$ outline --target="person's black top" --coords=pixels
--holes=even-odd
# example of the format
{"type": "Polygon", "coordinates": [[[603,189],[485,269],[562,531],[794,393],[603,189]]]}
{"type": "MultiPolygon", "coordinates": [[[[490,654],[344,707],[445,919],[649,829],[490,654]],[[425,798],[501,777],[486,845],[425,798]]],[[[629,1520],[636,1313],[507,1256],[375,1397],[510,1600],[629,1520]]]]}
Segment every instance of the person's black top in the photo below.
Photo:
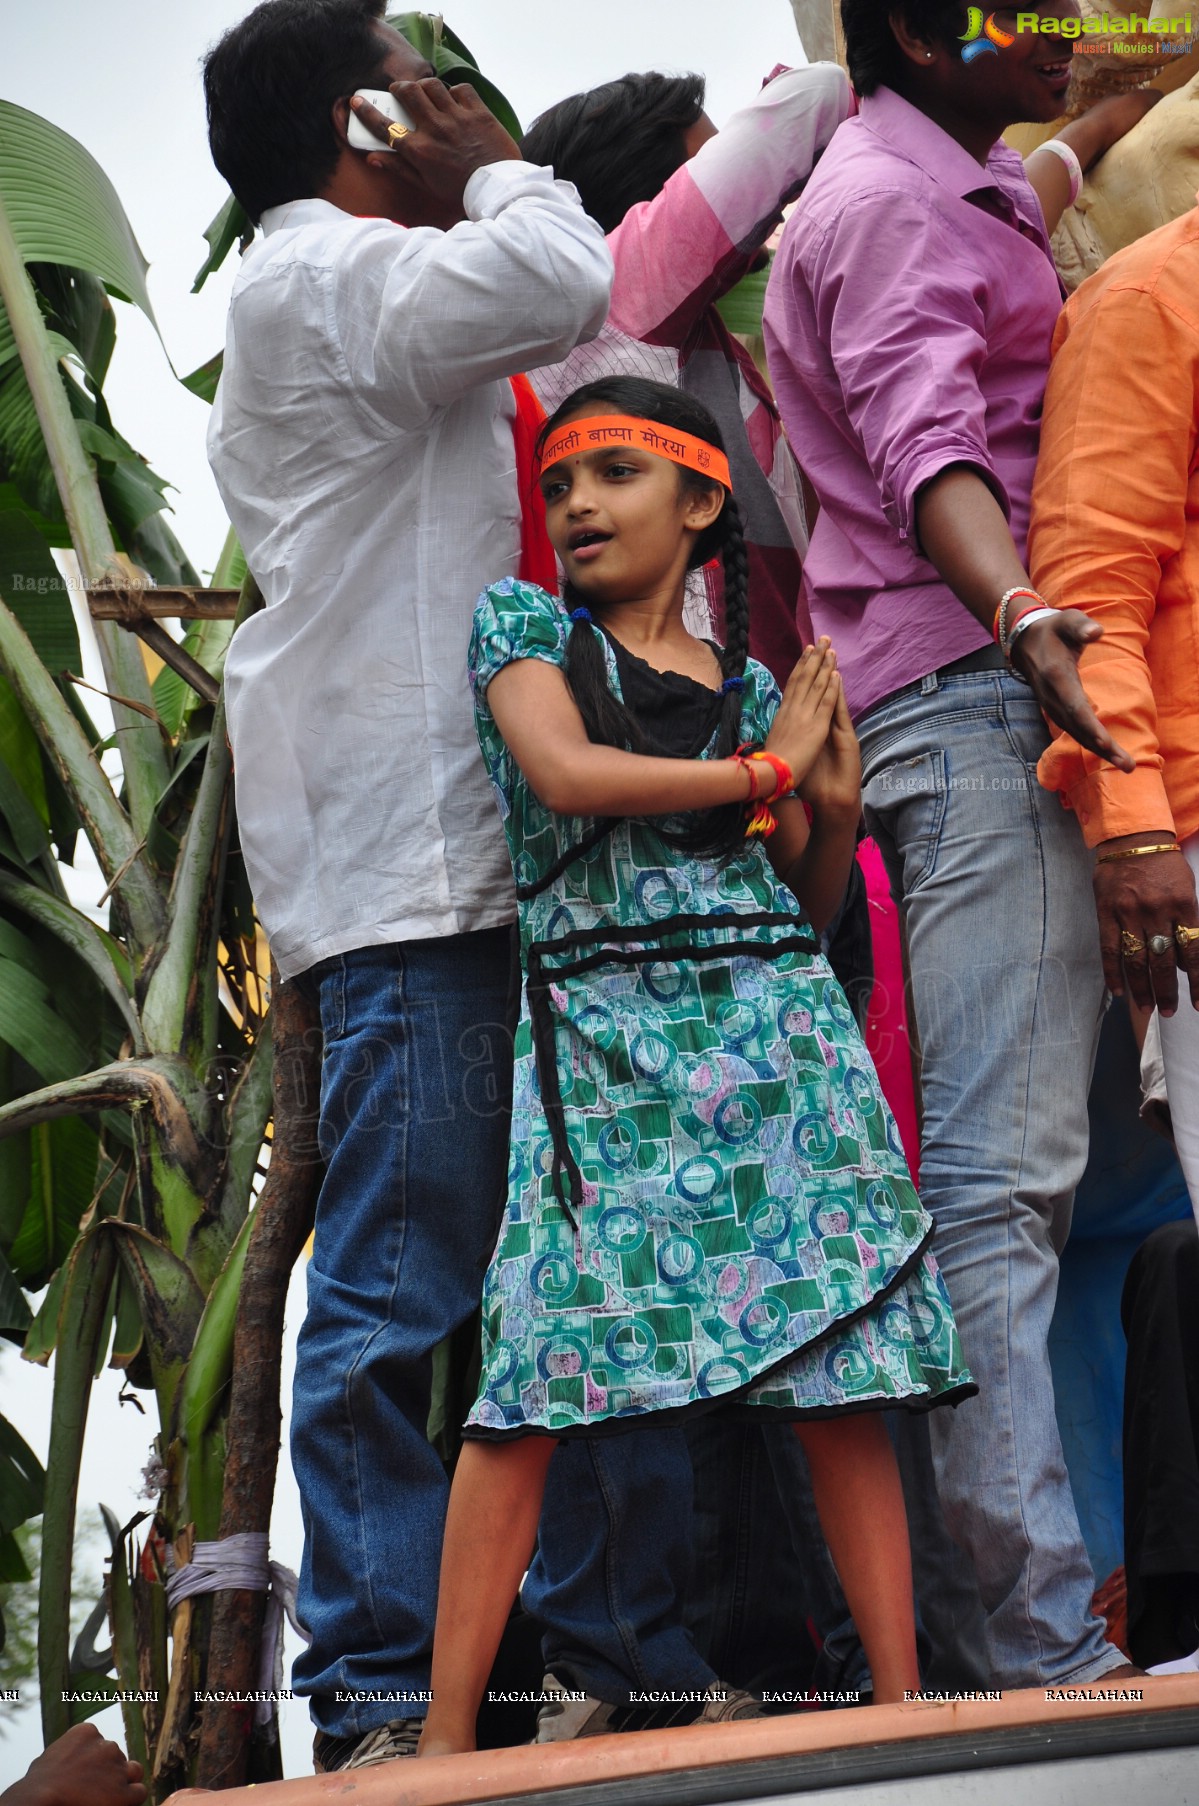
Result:
{"type": "Polygon", "coordinates": [[[683,674],[658,670],[630,651],[610,634],[605,635],[615,655],[624,704],[644,732],[652,754],[693,759],[702,752],[715,730],[724,699],[721,693],[683,674]]]}

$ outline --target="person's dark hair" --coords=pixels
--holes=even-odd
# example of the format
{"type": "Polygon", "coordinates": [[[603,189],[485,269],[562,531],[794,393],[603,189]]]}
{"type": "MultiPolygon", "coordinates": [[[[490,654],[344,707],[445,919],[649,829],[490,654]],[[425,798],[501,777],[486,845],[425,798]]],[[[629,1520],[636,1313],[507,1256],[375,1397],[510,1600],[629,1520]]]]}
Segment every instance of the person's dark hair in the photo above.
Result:
{"type": "Polygon", "coordinates": [[[704,109],[705,79],[696,73],[673,76],[652,72],[630,75],[570,97],[541,114],[521,141],[522,156],[530,163],[552,166],[557,177],[574,183],[586,211],[608,233],[616,227],[634,204],[655,198],[671,175],[686,161],[685,131],[697,122],[704,109]]]}
{"type": "MultiPolygon", "coordinates": [[[[541,427],[538,451],[554,430],[585,405],[604,404],[615,411],[682,431],[725,450],[719,427],[709,410],[693,397],[673,387],[635,377],[613,376],[588,383],[569,396],[541,427]]],[[[651,750],[640,725],[610,690],[601,640],[592,624],[582,619],[574,621],[568,636],[565,674],[591,741],[640,752],[651,750]]],[[[748,560],[740,511],[733,495],[726,490],[724,505],[716,520],[697,538],[689,565],[694,569],[720,554],[724,570],[725,642],[720,661],[724,679],[743,680],[749,645],[748,560]]],[[[724,861],[744,847],[745,807],[736,803],[690,814],[684,828],[656,827],[670,843],[698,857],[724,861]]],[[[740,743],[742,689],[737,681],[725,693],[718,725],[714,757],[729,757],[740,743]]],[[[682,488],[708,492],[714,480],[680,466],[677,471],[682,488]]],[[[585,599],[567,584],[564,598],[571,610],[585,605],[585,599]]]]}
{"type": "Polygon", "coordinates": [[[911,31],[951,44],[962,33],[963,11],[961,0],[874,0],[840,0],[848,70],[853,87],[859,95],[869,95],[882,85],[900,90],[906,75],[905,59],[891,28],[892,16],[902,18],[911,31]]]}
{"type": "Polygon", "coordinates": [[[215,164],[252,220],[257,222],[266,208],[316,194],[334,170],[340,147],[330,114],[335,101],[359,88],[383,86],[382,68],[387,52],[377,29],[384,16],[385,0],[265,0],[219,40],[204,60],[204,82],[211,152],[215,164]]]}

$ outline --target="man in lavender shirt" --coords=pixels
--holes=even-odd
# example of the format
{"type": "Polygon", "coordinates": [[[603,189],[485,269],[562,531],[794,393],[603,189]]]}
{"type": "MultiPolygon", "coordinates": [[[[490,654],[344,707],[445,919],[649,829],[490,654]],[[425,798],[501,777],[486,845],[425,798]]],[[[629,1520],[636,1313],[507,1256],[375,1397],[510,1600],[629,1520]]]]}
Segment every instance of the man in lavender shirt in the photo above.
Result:
{"type": "MultiPolygon", "coordinates": [[[[848,59],[862,111],[836,133],[789,224],[775,263],[766,309],[767,353],[787,433],[822,506],[805,569],[815,631],[833,636],[862,745],[866,815],[904,909],[923,1070],[922,1194],[937,1223],[936,1246],[981,1395],[930,1425],[939,1494],[953,1535],[972,1557],[987,1617],[987,1658],[997,1685],[1022,1686],[1088,1681],[1124,1665],[1089,1608],[1094,1584],[1057,1436],[1047,1339],[1073,1194],[1087,1155],[1087,1091],[1103,1004],[1088,856],[1076,823],[1035,781],[1047,737],[1042,708],[1101,757],[1128,764],[1090,709],[1076,674],[1077,653],[1094,636],[1080,612],[1047,613],[1020,632],[1010,664],[991,639],[991,623],[1004,592],[1026,586],[1025,539],[1050,341],[1061,299],[1040,204],[1017,156],[997,140],[1010,123],[1058,116],[1070,69],[1059,37],[1015,33],[1015,9],[993,15],[1012,43],[964,61],[965,6],[950,0],[841,0],[848,59]]],[[[1045,0],[1040,15],[1077,16],[1077,0],[1045,0]]],[[[1013,598],[1013,621],[1031,601],[1013,598]]]]}

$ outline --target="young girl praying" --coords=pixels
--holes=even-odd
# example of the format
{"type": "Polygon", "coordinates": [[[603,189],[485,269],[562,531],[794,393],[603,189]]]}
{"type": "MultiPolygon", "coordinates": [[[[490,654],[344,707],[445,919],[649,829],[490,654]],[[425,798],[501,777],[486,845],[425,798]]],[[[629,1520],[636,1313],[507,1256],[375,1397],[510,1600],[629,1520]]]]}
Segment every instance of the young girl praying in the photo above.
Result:
{"type": "Polygon", "coordinates": [[[876,1701],[918,1687],[906,1514],[883,1408],[953,1403],[974,1392],[896,1130],[849,1008],[816,938],[845,892],[860,810],[858,749],[829,642],[807,648],[781,696],[767,670],[748,658],[745,544],[718,428],[708,411],[676,388],[619,376],[582,387],[545,423],[538,449],[549,536],[567,574],[564,600],[512,578],[485,591],[476,609],[470,661],[479,735],[504,820],[519,896],[524,997],[517,1039],[508,1203],[483,1294],[483,1374],[450,1495],[423,1756],[473,1749],[475,1718],[504,1625],[533,1550],[547,1466],[559,1437],[646,1432],[687,1412],[721,1408],[792,1420],[804,1446],[822,1526],[871,1665],[876,1701]],[[685,574],[717,554],[724,560],[724,649],[683,628],[685,574]]]}

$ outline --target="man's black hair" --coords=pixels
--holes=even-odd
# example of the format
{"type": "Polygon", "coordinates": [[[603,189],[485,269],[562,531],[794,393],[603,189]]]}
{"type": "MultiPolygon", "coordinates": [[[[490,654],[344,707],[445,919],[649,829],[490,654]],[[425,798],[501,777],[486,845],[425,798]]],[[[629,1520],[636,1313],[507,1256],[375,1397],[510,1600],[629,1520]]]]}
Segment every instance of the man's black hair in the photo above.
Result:
{"type": "Polygon", "coordinates": [[[912,32],[948,43],[960,37],[963,26],[963,7],[960,0],[872,0],[841,0],[841,13],[849,77],[858,95],[870,95],[880,86],[902,89],[907,64],[890,24],[893,16],[903,20],[912,32]]]}
{"type": "Polygon", "coordinates": [[[557,177],[570,181],[578,188],[585,210],[607,233],[615,228],[634,204],[654,198],[671,175],[687,160],[683,134],[703,114],[705,79],[696,73],[673,76],[652,72],[630,75],[565,99],[541,115],[522,139],[522,154],[528,162],[552,166],[557,177]]]}
{"type": "Polygon", "coordinates": [[[204,60],[204,82],[212,159],[249,216],[257,223],[266,208],[315,195],[332,173],[341,148],[330,116],[334,101],[362,87],[383,86],[381,68],[387,53],[378,33],[387,0],[265,0],[220,39],[204,60]]]}

